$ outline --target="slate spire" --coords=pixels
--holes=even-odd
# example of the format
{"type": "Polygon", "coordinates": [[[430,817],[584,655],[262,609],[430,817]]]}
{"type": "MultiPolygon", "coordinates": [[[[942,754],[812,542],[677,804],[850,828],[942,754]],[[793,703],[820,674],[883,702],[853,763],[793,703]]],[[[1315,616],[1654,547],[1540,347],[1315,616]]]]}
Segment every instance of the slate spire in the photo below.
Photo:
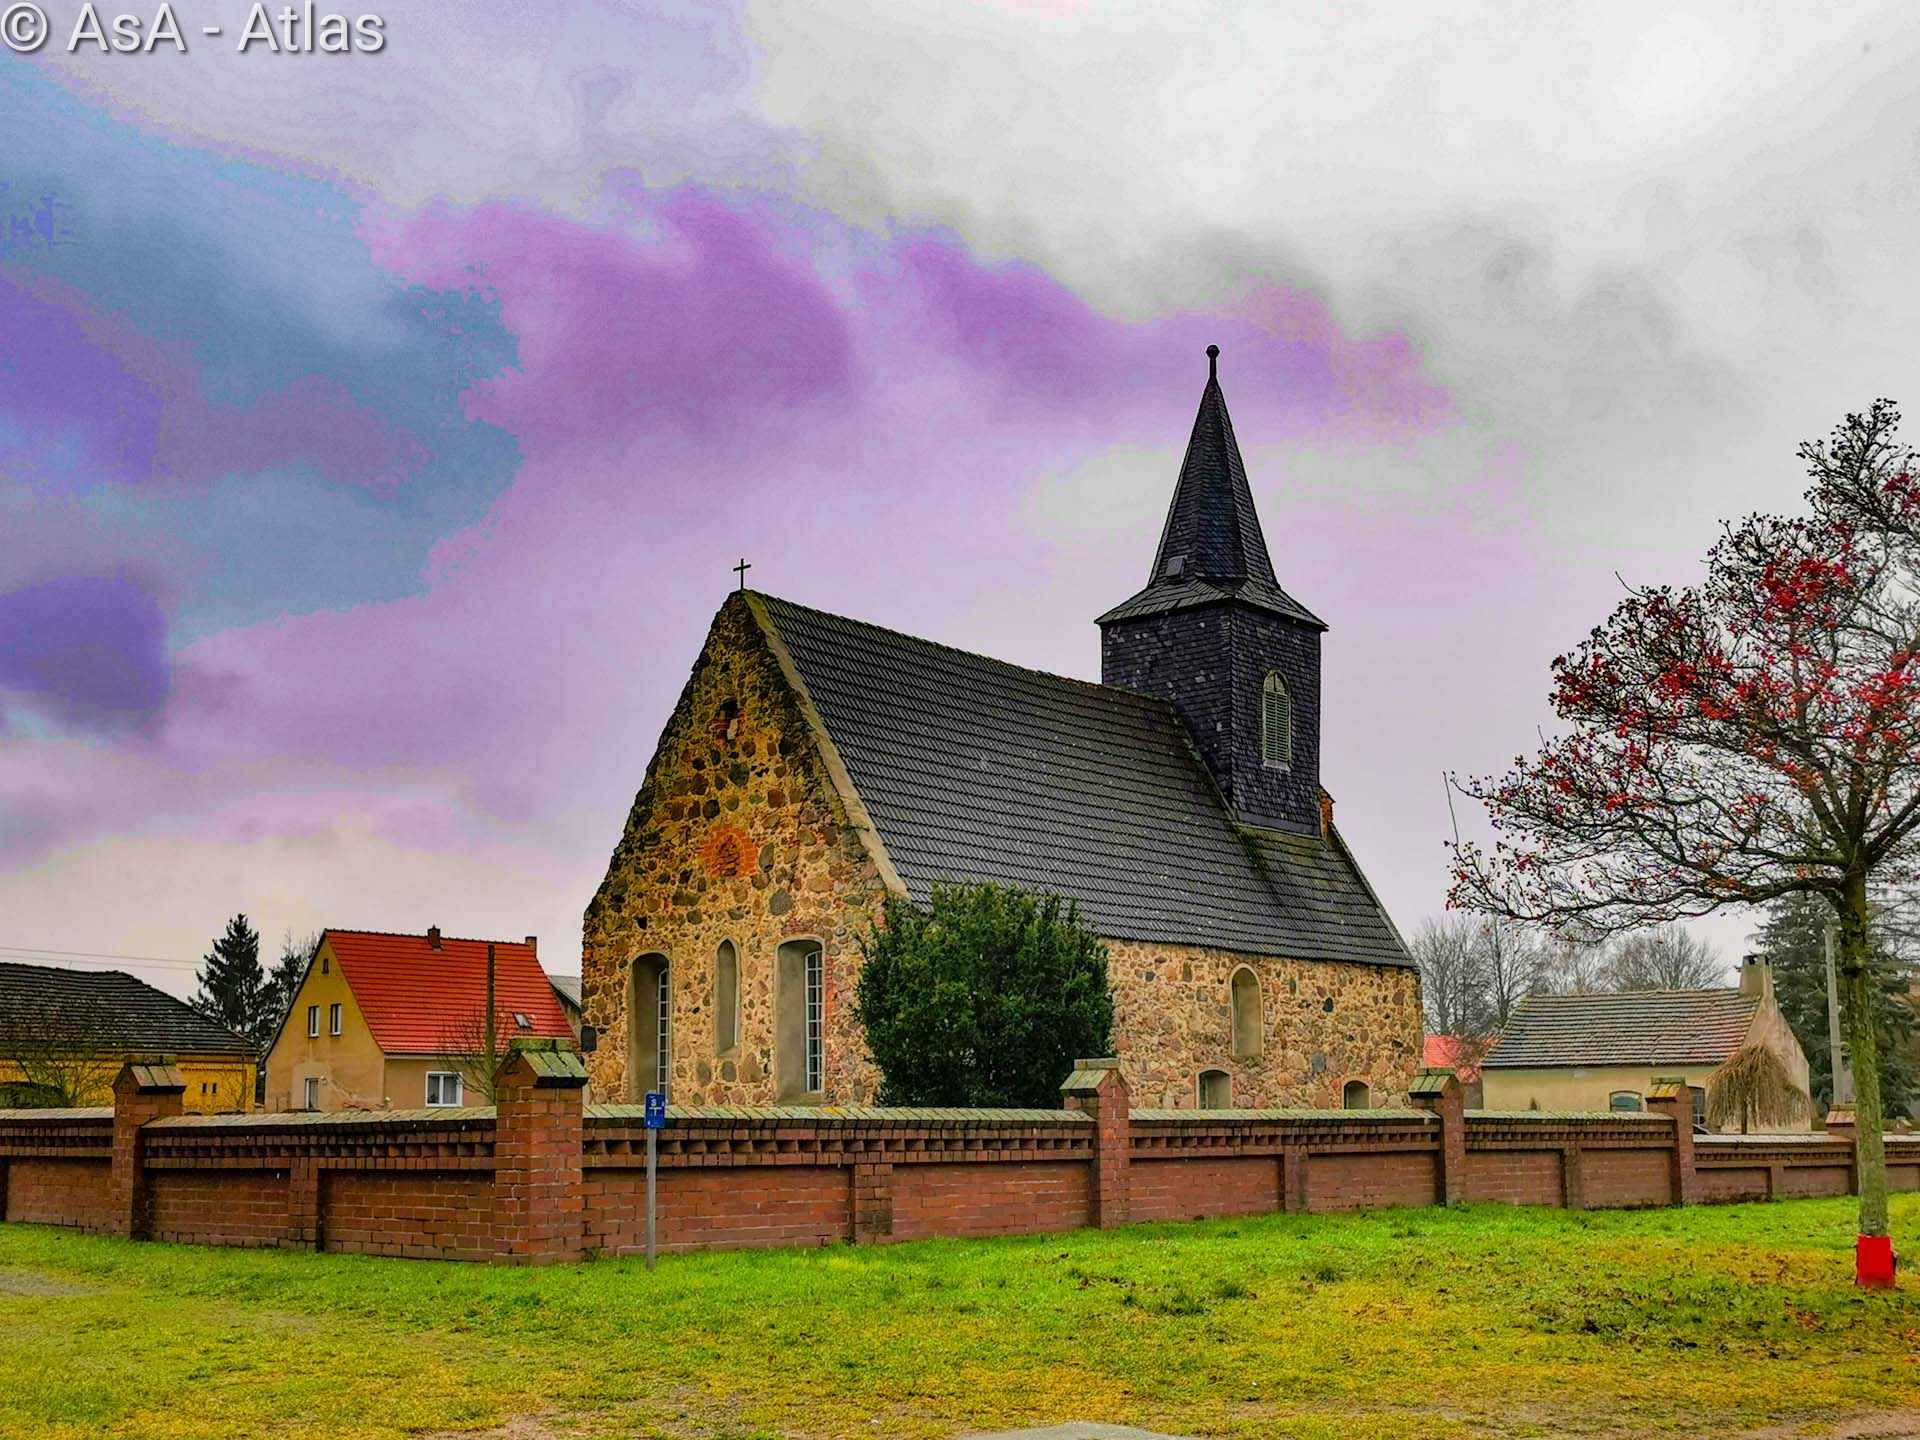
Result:
{"type": "Polygon", "coordinates": [[[1276,578],[1255,508],[1245,470],[1218,377],[1218,345],[1207,346],[1209,371],[1148,584],[1166,580],[1203,579],[1230,584],[1251,579],[1274,585],[1276,578]]]}

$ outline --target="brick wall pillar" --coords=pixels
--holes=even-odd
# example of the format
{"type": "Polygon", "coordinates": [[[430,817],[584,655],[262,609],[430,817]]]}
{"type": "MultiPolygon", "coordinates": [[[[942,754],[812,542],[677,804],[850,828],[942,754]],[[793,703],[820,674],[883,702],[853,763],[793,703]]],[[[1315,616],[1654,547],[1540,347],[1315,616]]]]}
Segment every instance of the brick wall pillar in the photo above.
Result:
{"type": "Polygon", "coordinates": [[[110,1187],[113,1210],[109,1233],[131,1239],[147,1238],[150,1226],[150,1192],[144,1169],[143,1127],[154,1119],[182,1114],[186,1081],[167,1056],[127,1062],[113,1083],[114,1108],[110,1187]]]}
{"type": "Polygon", "coordinates": [[[1697,1199],[1697,1182],[1694,1155],[1692,1087],[1686,1081],[1662,1081],[1651,1088],[1648,1097],[1648,1110],[1668,1116],[1673,1121],[1674,1135],[1671,1165],[1672,1183],[1672,1204],[1679,1205],[1695,1203],[1697,1199]]]}
{"type": "Polygon", "coordinates": [[[859,1161],[851,1166],[852,1239],[856,1242],[881,1242],[891,1237],[893,1228],[893,1165],[889,1163],[859,1161]]]}
{"type": "Polygon", "coordinates": [[[1856,1114],[1851,1107],[1830,1109],[1825,1119],[1825,1130],[1830,1137],[1846,1141],[1849,1146],[1848,1172],[1849,1176],[1848,1193],[1857,1195],[1859,1190],[1857,1157],[1858,1153],[1858,1130],[1856,1114]]]}
{"type": "Polygon", "coordinates": [[[1464,1093],[1452,1069],[1425,1068],[1420,1071],[1410,1093],[1413,1105],[1435,1114],[1439,1123],[1439,1143],[1437,1160],[1436,1193],[1438,1203],[1445,1205],[1459,1203],[1465,1196],[1466,1149],[1465,1144],[1464,1093]]]}
{"type": "Polygon", "coordinates": [[[1127,1223],[1130,1212],[1130,1151],[1131,1145],[1130,1092],[1117,1058],[1076,1060],[1075,1069],[1061,1088],[1068,1107],[1088,1114],[1094,1122],[1095,1149],[1090,1221],[1098,1228],[1113,1228],[1127,1223]]]}
{"type": "Polygon", "coordinates": [[[493,1203],[496,1259],[507,1263],[540,1264],[579,1259],[584,1252],[584,1091],[587,1077],[581,1056],[569,1048],[517,1048],[497,1087],[493,1203]]]}
{"type": "Polygon", "coordinates": [[[320,1208],[321,1170],[312,1156],[298,1156],[290,1162],[288,1174],[288,1206],[287,1229],[281,1241],[282,1248],[321,1248],[323,1241],[320,1208]]]}

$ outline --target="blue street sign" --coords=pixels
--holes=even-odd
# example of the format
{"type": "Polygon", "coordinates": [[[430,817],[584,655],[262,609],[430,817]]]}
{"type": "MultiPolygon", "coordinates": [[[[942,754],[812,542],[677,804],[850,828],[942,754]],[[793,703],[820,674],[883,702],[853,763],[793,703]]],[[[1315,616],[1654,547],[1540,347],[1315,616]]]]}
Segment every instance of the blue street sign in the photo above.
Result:
{"type": "Polygon", "coordinates": [[[650,1130],[664,1128],[665,1121],[666,1099],[664,1092],[646,1092],[644,1097],[645,1115],[645,1127],[650,1130]]]}

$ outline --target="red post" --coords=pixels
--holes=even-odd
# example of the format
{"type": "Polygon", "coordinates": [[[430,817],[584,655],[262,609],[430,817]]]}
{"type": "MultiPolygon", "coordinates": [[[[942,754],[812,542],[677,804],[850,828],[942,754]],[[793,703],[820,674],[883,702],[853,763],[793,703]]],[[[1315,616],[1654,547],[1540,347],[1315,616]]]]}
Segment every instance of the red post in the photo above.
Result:
{"type": "Polygon", "coordinates": [[[1068,1107],[1088,1114],[1094,1122],[1095,1138],[1094,1170],[1090,1221],[1096,1228],[1113,1228],[1127,1223],[1130,1211],[1130,1092],[1117,1058],[1076,1060],[1075,1069],[1061,1088],[1068,1107]]]}
{"type": "Polygon", "coordinates": [[[1648,1110],[1668,1115],[1674,1123],[1674,1147],[1672,1153],[1672,1204],[1679,1205],[1696,1203],[1697,1187],[1693,1139],[1693,1087],[1682,1079],[1657,1082],[1648,1093],[1648,1110]]]}
{"type": "MultiPolygon", "coordinates": [[[[1897,1258],[1893,1250],[1890,1236],[1858,1235],[1856,1239],[1856,1284],[1863,1288],[1892,1288],[1896,1282],[1897,1258]]],[[[1849,1192],[1857,1195],[1859,1188],[1858,1163],[1858,1130],[1856,1113],[1850,1108],[1835,1108],[1828,1113],[1825,1123],[1827,1133],[1834,1138],[1845,1140],[1849,1146],[1849,1192]]]]}
{"type": "Polygon", "coordinates": [[[1465,1196],[1465,1144],[1464,1095],[1454,1070],[1427,1067],[1418,1074],[1410,1093],[1413,1105],[1436,1114],[1440,1127],[1436,1191],[1439,1204],[1448,1205],[1460,1202],[1465,1196]]]}
{"type": "Polygon", "coordinates": [[[129,1239],[145,1239],[150,1232],[150,1193],[144,1170],[143,1128],[154,1119],[182,1114],[186,1081],[168,1056],[131,1061],[125,1065],[113,1083],[114,1108],[110,1182],[113,1210],[110,1233],[129,1239]]]}
{"type": "Polygon", "coordinates": [[[579,1259],[584,1252],[584,1105],[585,1069],[580,1056],[569,1049],[516,1048],[497,1085],[494,1160],[495,1258],[507,1263],[542,1264],[579,1259]]]}

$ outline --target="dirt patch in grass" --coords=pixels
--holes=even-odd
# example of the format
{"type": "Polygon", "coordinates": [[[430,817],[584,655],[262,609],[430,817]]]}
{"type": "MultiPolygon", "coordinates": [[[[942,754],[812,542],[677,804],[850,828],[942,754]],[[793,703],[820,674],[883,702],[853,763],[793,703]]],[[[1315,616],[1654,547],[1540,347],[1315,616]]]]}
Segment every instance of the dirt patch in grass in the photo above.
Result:
{"type": "Polygon", "coordinates": [[[32,1270],[8,1268],[0,1268],[0,1296],[45,1297],[71,1296],[95,1293],[92,1287],[80,1285],[32,1270]]]}

